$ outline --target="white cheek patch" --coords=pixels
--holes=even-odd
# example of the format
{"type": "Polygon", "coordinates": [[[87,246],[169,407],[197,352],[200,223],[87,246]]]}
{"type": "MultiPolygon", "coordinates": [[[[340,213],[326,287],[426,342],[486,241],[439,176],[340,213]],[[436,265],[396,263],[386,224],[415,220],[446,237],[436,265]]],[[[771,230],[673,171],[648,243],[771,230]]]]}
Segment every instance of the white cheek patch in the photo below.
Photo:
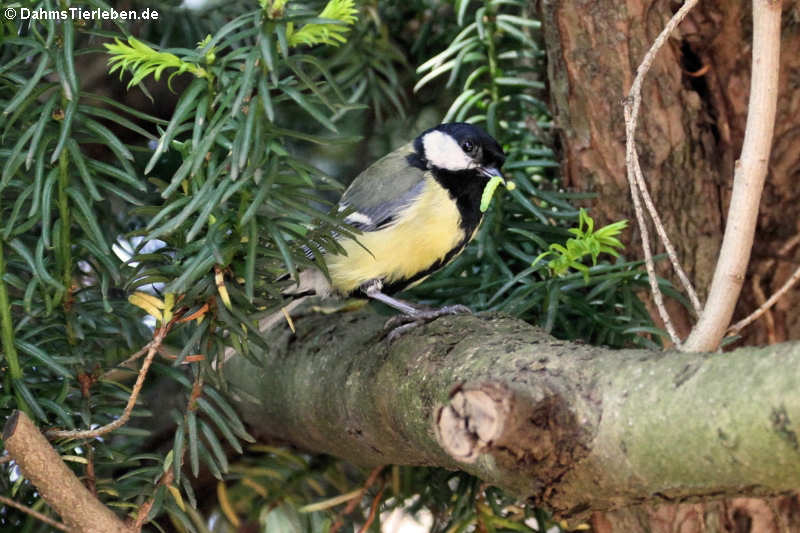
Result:
{"type": "Polygon", "coordinates": [[[426,158],[431,165],[439,168],[454,171],[464,170],[469,168],[473,168],[475,164],[471,157],[465,153],[453,137],[438,130],[434,130],[427,133],[422,140],[426,158]]]}

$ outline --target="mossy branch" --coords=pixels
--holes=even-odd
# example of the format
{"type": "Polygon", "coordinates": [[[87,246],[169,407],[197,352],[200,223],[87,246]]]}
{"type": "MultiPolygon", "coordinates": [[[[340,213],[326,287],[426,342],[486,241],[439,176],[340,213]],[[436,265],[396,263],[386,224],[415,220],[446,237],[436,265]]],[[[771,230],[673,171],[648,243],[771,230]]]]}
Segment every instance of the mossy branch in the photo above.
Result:
{"type": "Polygon", "coordinates": [[[800,481],[797,434],[800,429],[800,379],[794,370],[800,362],[800,343],[741,349],[722,355],[611,349],[560,341],[519,320],[498,316],[464,316],[443,318],[409,333],[390,345],[381,339],[385,318],[367,310],[330,316],[315,315],[295,318],[296,335],[283,323],[268,335],[270,350],[258,368],[240,356],[226,362],[225,371],[233,390],[241,391],[240,407],[258,436],[271,436],[307,449],[329,453],[365,466],[385,464],[433,465],[461,469],[523,497],[528,497],[564,516],[585,517],[587,512],[638,503],[688,501],[744,495],[769,495],[794,489],[800,481]]]}

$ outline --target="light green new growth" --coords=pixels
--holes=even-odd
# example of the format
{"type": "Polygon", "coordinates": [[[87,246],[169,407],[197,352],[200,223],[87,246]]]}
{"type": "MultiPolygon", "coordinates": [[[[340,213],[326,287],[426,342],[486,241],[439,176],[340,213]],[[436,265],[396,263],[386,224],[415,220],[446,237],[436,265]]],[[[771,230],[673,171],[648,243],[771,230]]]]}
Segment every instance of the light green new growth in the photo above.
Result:
{"type": "Polygon", "coordinates": [[[108,62],[110,67],[109,74],[119,70],[121,78],[123,72],[127,70],[131,71],[133,77],[128,84],[128,89],[138,84],[151,73],[158,82],[163,71],[169,68],[178,69],[170,75],[169,82],[174,76],[188,71],[198,77],[206,78],[210,75],[206,70],[194,63],[187,62],[170,53],[156,51],[144,43],[132,37],[128,37],[128,44],[123,43],[119,39],[115,39],[115,44],[104,44],[111,56],[108,62]]]}
{"type": "Polygon", "coordinates": [[[288,0],[259,0],[259,3],[262,9],[262,10],[266,12],[269,19],[273,20],[282,17],[288,0]]]}
{"type": "Polygon", "coordinates": [[[350,26],[357,20],[356,15],[358,11],[354,4],[354,0],[330,0],[318,17],[324,19],[329,19],[336,22],[320,24],[315,23],[303,25],[299,30],[294,30],[291,22],[287,26],[287,35],[290,46],[297,46],[303,44],[310,46],[318,44],[325,44],[336,46],[347,41],[344,35],[350,30],[350,26]]]}
{"type": "Polygon", "coordinates": [[[589,267],[583,264],[582,260],[589,254],[592,259],[592,265],[594,266],[600,253],[607,253],[615,257],[619,256],[617,249],[623,249],[624,245],[616,238],[627,226],[628,220],[622,220],[603,227],[595,231],[593,220],[582,207],[579,214],[579,227],[567,230],[576,237],[567,240],[566,247],[556,243],[550,245],[549,250],[539,255],[532,264],[533,267],[541,260],[550,255],[557,256],[548,262],[548,268],[555,276],[562,276],[571,268],[582,272],[585,280],[589,281],[589,267]]]}

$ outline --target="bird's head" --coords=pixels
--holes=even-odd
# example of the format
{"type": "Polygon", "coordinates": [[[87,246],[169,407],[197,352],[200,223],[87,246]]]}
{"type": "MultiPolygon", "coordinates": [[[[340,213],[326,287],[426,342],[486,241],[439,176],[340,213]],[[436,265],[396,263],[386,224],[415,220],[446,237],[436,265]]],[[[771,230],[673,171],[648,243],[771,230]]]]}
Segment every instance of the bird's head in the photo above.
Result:
{"type": "Polygon", "coordinates": [[[501,176],[500,170],[505,160],[505,154],[497,141],[480,128],[469,123],[448,123],[439,125],[424,132],[415,140],[414,147],[418,155],[425,163],[428,168],[454,172],[460,172],[468,170],[474,170],[488,179],[497,176],[501,176]]]}

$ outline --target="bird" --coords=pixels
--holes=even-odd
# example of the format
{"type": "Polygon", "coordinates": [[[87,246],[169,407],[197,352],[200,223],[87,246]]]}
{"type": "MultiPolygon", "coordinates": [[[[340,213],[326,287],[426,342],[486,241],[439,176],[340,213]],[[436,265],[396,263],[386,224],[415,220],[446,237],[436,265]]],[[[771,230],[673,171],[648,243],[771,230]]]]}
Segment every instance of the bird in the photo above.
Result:
{"type": "Polygon", "coordinates": [[[501,168],[505,161],[505,153],[497,141],[478,126],[461,122],[440,124],[424,131],[412,141],[386,155],[361,172],[344,191],[338,204],[338,212],[346,214],[344,222],[361,233],[353,237],[336,237],[343,251],[336,253],[324,252],[327,277],[317,268],[310,267],[300,272],[295,286],[285,290],[284,295],[297,297],[306,295],[356,297],[379,301],[399,311],[412,325],[444,315],[470,311],[464,306],[446,306],[439,309],[429,309],[395,297],[396,293],[419,283],[454,259],[474,237],[482,219],[481,200],[486,185],[494,178],[502,179],[501,168]]]}

